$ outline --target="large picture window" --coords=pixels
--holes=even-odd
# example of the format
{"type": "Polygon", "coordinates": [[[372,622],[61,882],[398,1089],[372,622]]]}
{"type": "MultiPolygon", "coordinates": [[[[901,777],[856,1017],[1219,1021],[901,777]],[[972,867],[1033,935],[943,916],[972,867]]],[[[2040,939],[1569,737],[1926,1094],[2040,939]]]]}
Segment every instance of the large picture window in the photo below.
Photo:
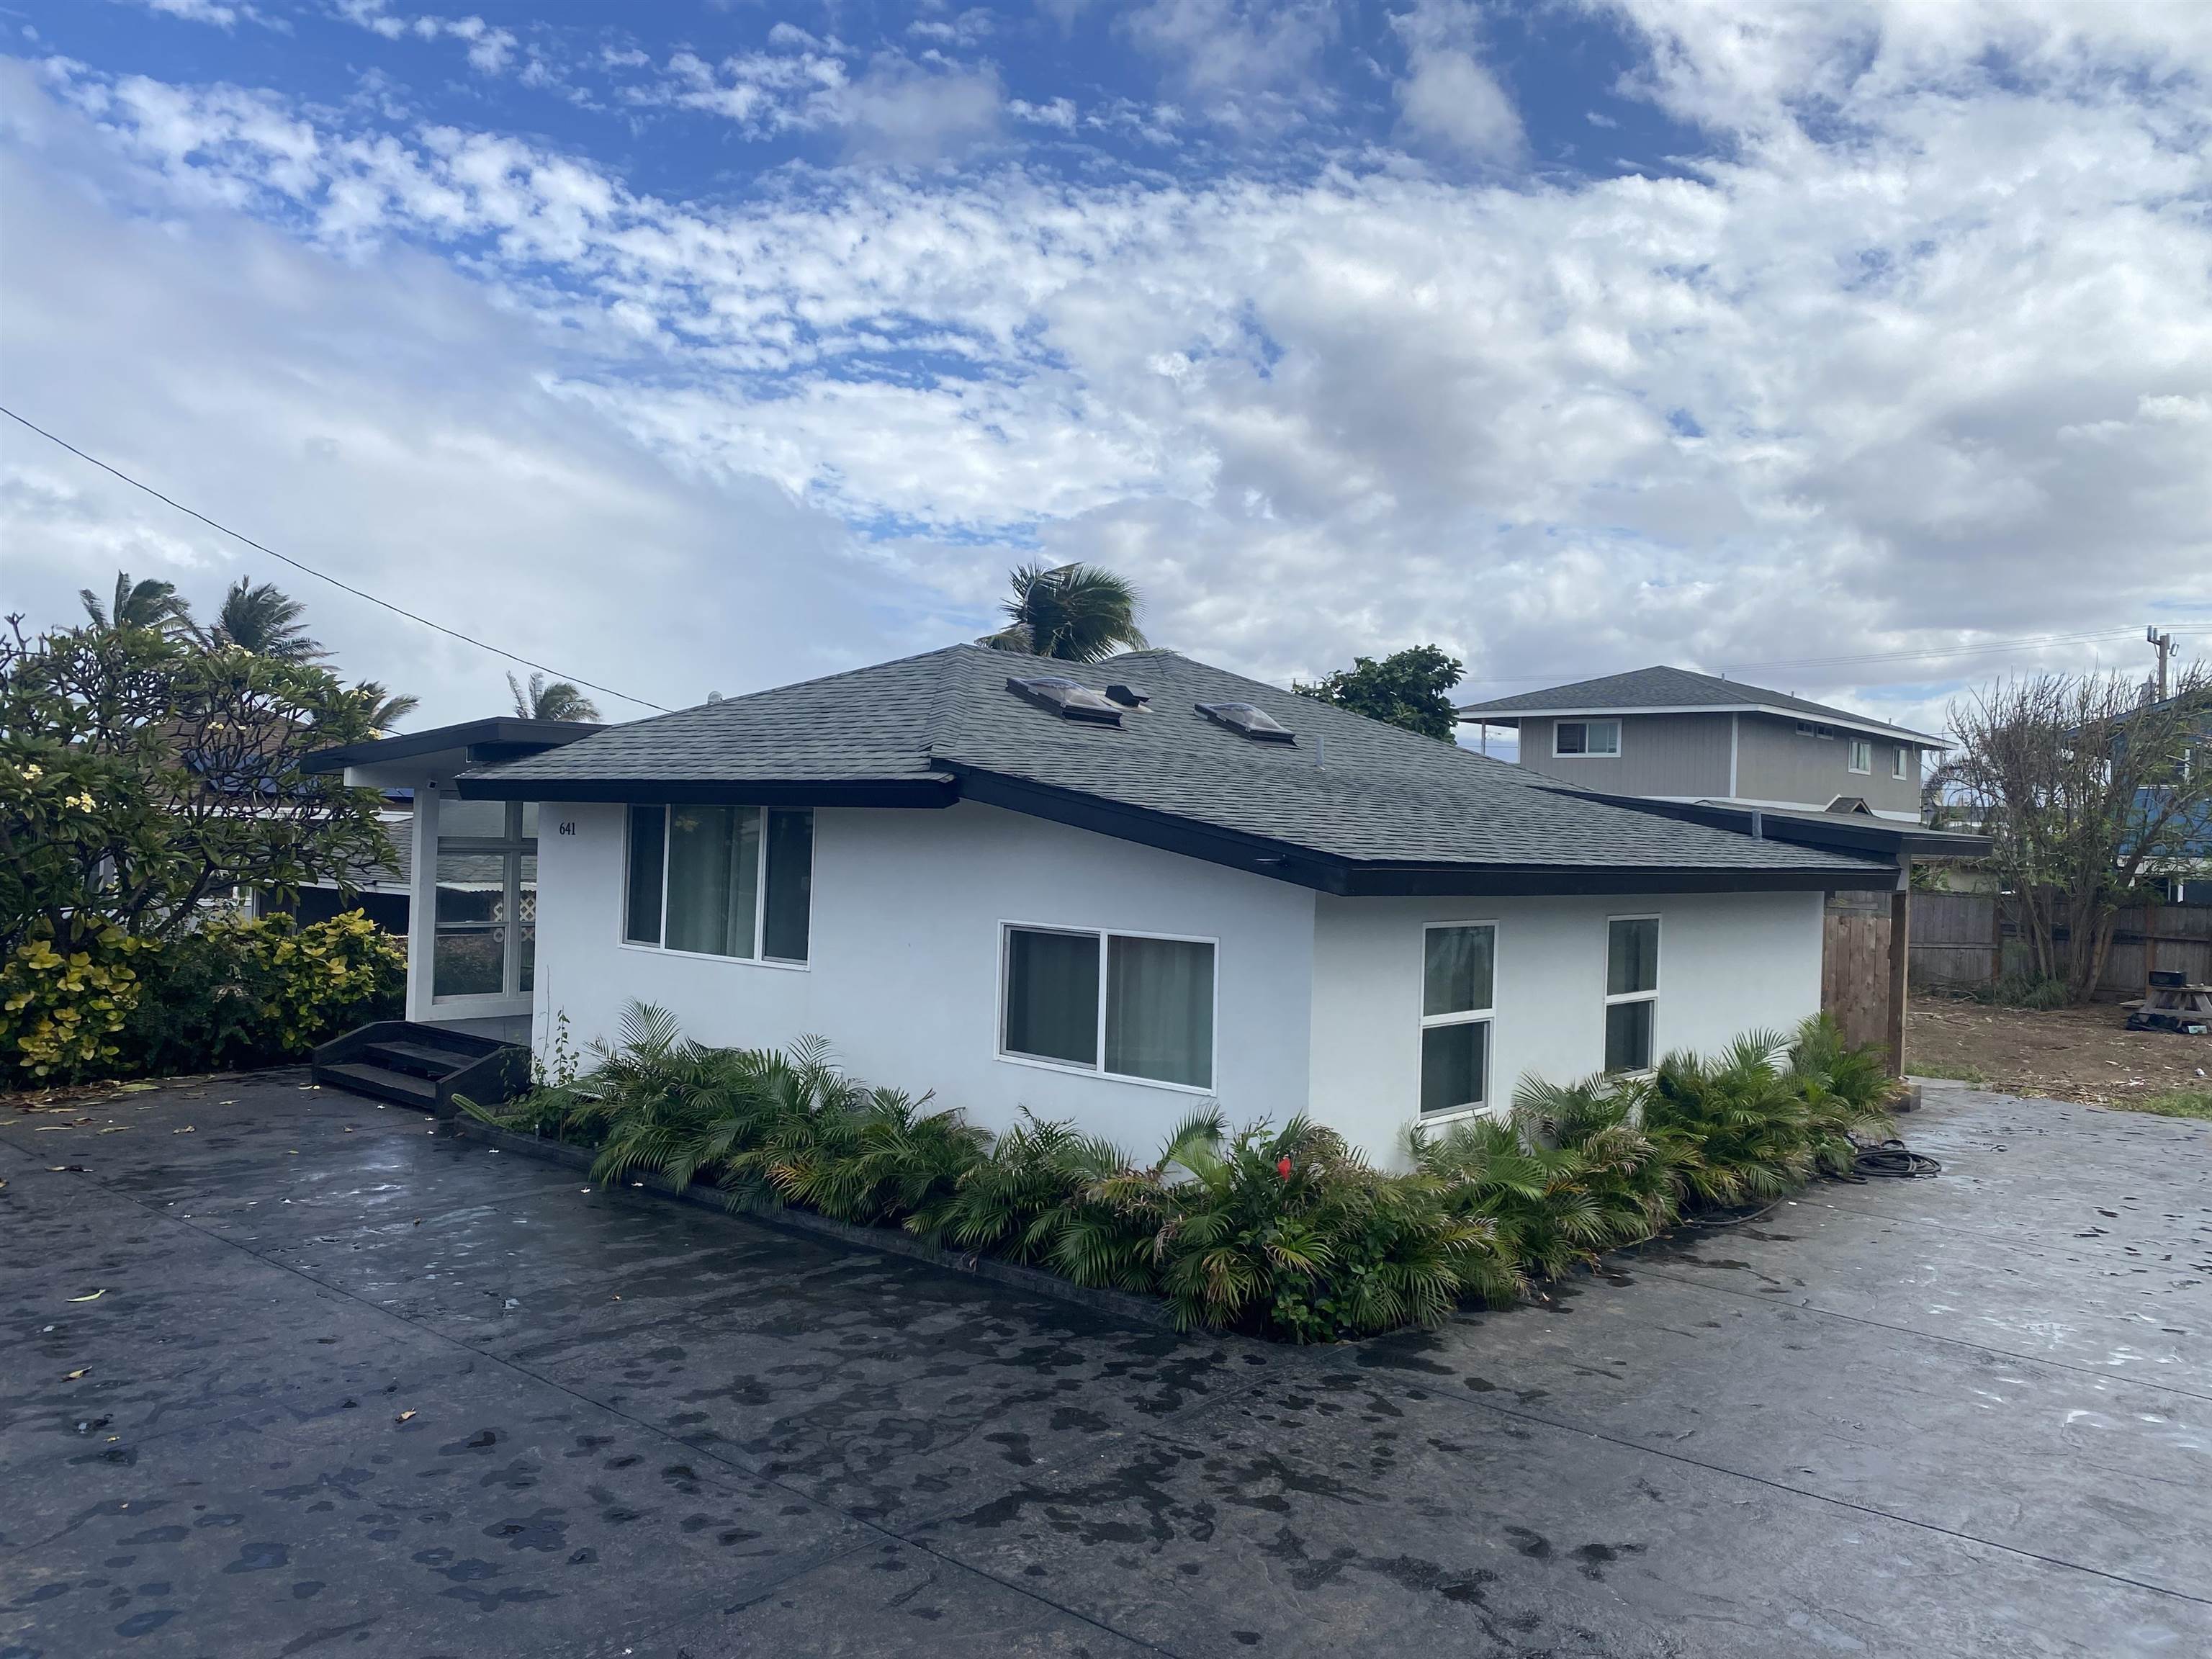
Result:
{"type": "Polygon", "coordinates": [[[1214,1067],[1215,945],[1206,940],[1012,925],[1006,927],[1000,1048],[1005,1055],[1203,1091],[1212,1089],[1214,1067]]]}
{"type": "Polygon", "coordinates": [[[1494,1001],[1496,927],[1492,923],[1431,925],[1423,930],[1423,988],[1419,1109],[1424,1116],[1480,1108],[1486,1103],[1489,1046],[1494,1001]]]}
{"type": "Polygon", "coordinates": [[[1660,920],[1655,917],[1626,917],[1609,920],[1605,1006],[1605,1071],[1610,1074],[1649,1071],[1653,1064],[1658,983],[1660,920]]]}
{"type": "Polygon", "coordinates": [[[794,965],[808,961],[813,826],[811,811],[725,805],[635,805],[629,809],[624,933],[626,941],[686,953],[794,965]]]}

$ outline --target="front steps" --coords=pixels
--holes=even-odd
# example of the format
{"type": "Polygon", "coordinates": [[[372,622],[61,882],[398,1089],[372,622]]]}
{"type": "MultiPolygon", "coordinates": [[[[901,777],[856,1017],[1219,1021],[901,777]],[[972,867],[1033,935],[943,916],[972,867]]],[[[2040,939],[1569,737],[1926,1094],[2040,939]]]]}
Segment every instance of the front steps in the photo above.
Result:
{"type": "Polygon", "coordinates": [[[357,1029],[315,1048],[310,1073],[314,1083],[413,1107],[441,1117],[453,1115],[456,1094],[490,1107],[525,1091],[529,1085],[529,1048],[436,1025],[404,1021],[383,1021],[357,1029]]]}

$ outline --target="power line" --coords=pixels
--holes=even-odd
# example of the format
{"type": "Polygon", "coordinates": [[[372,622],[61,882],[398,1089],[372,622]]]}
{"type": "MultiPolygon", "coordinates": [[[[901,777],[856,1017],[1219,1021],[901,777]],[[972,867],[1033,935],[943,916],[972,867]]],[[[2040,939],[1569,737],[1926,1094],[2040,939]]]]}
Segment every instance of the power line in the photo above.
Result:
{"type": "Polygon", "coordinates": [[[161,501],[256,550],[355,596],[440,633],[520,665],[660,713],[672,712],[665,707],[526,658],[422,616],[274,550],[205,515],[76,447],[2,404],[0,412],[76,456],[161,501]]]}

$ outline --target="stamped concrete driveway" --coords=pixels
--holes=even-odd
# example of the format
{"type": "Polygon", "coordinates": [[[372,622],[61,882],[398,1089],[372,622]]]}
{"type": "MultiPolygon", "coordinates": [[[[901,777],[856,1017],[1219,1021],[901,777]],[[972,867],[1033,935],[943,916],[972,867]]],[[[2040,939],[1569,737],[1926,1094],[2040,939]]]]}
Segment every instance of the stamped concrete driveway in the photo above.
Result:
{"type": "Polygon", "coordinates": [[[0,1640],[3,1659],[100,1656],[999,1654],[2097,1655],[2211,1653],[2212,1127],[1941,1088],[1910,1130],[1948,1167],[1936,1182],[1823,1188],[1756,1224],[1680,1237],[1622,1257],[1548,1306],[1459,1320],[1443,1332],[1309,1352],[1132,1329],[932,1268],[595,1190],[574,1174],[430,1133],[425,1120],[272,1074],[0,1121],[0,1640]]]}

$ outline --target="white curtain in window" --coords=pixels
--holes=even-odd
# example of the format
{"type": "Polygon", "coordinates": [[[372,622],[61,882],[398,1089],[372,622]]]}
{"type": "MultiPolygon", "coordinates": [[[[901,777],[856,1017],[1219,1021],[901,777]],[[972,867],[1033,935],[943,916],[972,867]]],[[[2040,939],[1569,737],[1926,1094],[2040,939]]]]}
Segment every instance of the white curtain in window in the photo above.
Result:
{"type": "Polygon", "coordinates": [[[668,849],[666,947],[674,950],[745,957],[753,957],[759,860],[759,809],[754,807],[678,806],[672,809],[668,849]]]}
{"type": "Polygon", "coordinates": [[[1109,939],[1105,1069],[1110,1072],[1203,1088],[1212,1087],[1214,950],[1211,944],[1115,936],[1109,939]]]}

